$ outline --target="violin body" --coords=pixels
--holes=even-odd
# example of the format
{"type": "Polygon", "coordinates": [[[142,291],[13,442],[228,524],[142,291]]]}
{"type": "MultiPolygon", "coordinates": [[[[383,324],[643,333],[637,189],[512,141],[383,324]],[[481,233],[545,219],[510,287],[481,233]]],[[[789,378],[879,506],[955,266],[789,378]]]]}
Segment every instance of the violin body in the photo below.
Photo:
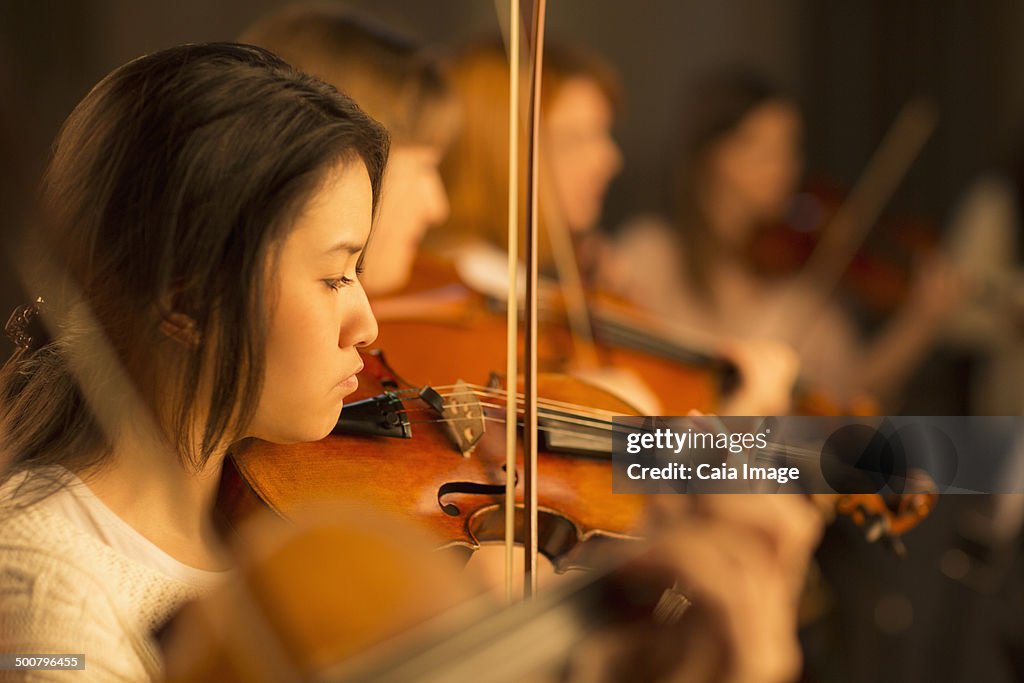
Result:
{"type": "MultiPolygon", "coordinates": [[[[431,391],[402,390],[379,352],[366,354],[360,393],[375,396],[345,407],[334,435],[314,443],[279,445],[254,440],[235,452],[225,464],[218,505],[229,520],[241,520],[266,507],[285,519],[309,503],[340,500],[361,501],[414,524],[437,538],[441,547],[462,549],[467,555],[483,544],[504,541],[505,387],[458,384],[442,388],[446,395],[431,391]]],[[[587,554],[603,540],[634,540],[643,521],[646,496],[612,493],[611,440],[607,428],[611,416],[635,414],[628,404],[602,390],[565,375],[541,375],[540,396],[549,407],[541,410],[538,490],[540,538],[539,549],[561,571],[588,565],[587,554]]],[[[833,497],[829,505],[868,529],[870,539],[894,538],[910,530],[929,514],[938,498],[928,487],[886,500],[877,494],[845,494],[833,497]]],[[[516,469],[516,508],[522,510],[521,464],[516,469]]],[[[522,462],[522,441],[517,446],[517,464],[522,462]]],[[[517,518],[517,541],[523,522],[517,518]]]]}
{"type": "MultiPolygon", "coordinates": [[[[941,250],[937,227],[916,216],[884,216],[846,266],[838,290],[867,319],[876,319],[891,315],[906,303],[916,265],[941,250]]],[[[786,219],[774,225],[766,226],[756,233],[746,253],[752,271],[767,279],[781,279],[798,275],[815,250],[819,242],[825,238],[844,200],[842,192],[831,183],[812,183],[794,196],[793,205],[786,219]]]]}
{"type": "Polygon", "coordinates": [[[461,577],[454,559],[433,551],[430,538],[379,510],[344,501],[337,503],[305,506],[284,524],[264,510],[240,527],[231,545],[238,576],[201,599],[186,605],[161,632],[159,640],[165,663],[164,680],[173,683],[274,683],[317,680],[360,680],[356,674],[340,669],[391,643],[401,647],[401,635],[430,625],[433,619],[460,606],[464,620],[477,616],[464,607],[476,597],[477,589],[461,577]]]}
{"type": "MultiPolygon", "coordinates": [[[[467,412],[482,411],[461,421],[444,418],[427,402],[410,391],[399,409],[408,417],[409,438],[351,433],[330,436],[319,442],[284,446],[255,441],[233,455],[233,467],[225,467],[220,498],[222,509],[231,519],[247,516],[262,503],[284,518],[309,503],[345,499],[365,502],[395,517],[411,521],[437,538],[443,547],[473,551],[482,543],[504,541],[505,441],[505,403],[503,387],[467,387],[463,389],[446,389],[445,404],[467,412]],[[453,438],[452,430],[479,432],[471,448],[453,438]],[[459,405],[460,394],[468,403],[459,405]]],[[[560,571],[584,564],[585,544],[595,539],[631,539],[642,520],[644,496],[613,494],[609,436],[592,451],[563,444],[543,448],[539,456],[540,549],[560,571]]],[[[540,397],[605,410],[612,414],[632,414],[630,407],[607,393],[566,376],[541,376],[540,397]]],[[[378,354],[365,354],[366,367],[361,375],[361,393],[382,394],[391,376],[378,354]]],[[[555,429],[560,437],[574,426],[571,417],[555,429]]],[[[517,483],[516,504],[521,510],[523,485],[517,483]]],[[[584,441],[593,435],[580,432],[584,441]]],[[[517,462],[522,463],[521,445],[517,462]]]]}
{"type": "MultiPolygon", "coordinates": [[[[457,377],[483,378],[505,368],[506,320],[504,306],[497,307],[482,294],[464,285],[453,267],[430,257],[417,258],[411,288],[398,297],[372,303],[380,326],[376,347],[386,349],[390,364],[411,374],[404,378],[415,384],[445,382],[457,377]]],[[[657,398],[661,414],[685,415],[692,410],[715,413],[724,395],[733,389],[738,381],[736,368],[729,361],[685,348],[671,340],[658,338],[638,324],[631,324],[623,307],[602,299],[595,317],[595,342],[591,350],[600,367],[626,369],[636,375],[657,398]],[[599,321],[611,321],[600,327],[599,321]]],[[[554,310],[542,319],[538,337],[538,370],[546,373],[572,373],[577,367],[578,347],[562,311],[554,310]]],[[[523,339],[519,335],[519,354],[522,359],[523,339]]]]}

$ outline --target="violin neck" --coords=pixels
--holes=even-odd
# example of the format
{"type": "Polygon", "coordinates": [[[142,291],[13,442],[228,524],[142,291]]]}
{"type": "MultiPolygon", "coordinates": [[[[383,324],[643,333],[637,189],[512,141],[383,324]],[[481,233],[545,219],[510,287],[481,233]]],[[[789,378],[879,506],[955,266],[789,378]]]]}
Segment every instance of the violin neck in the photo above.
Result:
{"type": "Polygon", "coordinates": [[[711,369],[718,377],[720,387],[726,394],[739,382],[739,371],[734,362],[712,350],[711,346],[695,340],[685,339],[682,331],[652,329],[635,321],[627,320],[611,311],[597,306],[592,312],[592,324],[596,337],[606,343],[647,353],[688,366],[711,369]]]}

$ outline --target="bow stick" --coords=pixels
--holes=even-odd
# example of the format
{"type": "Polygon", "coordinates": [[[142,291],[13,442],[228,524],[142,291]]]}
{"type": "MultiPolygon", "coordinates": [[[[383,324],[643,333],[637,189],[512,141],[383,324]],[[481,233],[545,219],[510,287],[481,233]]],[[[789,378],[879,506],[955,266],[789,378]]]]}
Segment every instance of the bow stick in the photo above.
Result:
{"type": "MultiPolygon", "coordinates": [[[[519,75],[520,7],[519,0],[510,0],[509,27],[509,115],[508,156],[508,227],[507,262],[509,297],[514,297],[517,290],[518,258],[518,188],[519,128],[518,124],[519,104],[519,75]]],[[[513,597],[514,550],[515,534],[515,489],[517,421],[517,406],[510,402],[506,406],[505,556],[505,579],[506,601],[511,604],[513,597]]],[[[516,306],[506,306],[507,320],[507,339],[506,378],[511,382],[515,382],[518,375],[517,362],[518,311],[516,306]]]]}
{"type": "Polygon", "coordinates": [[[537,469],[538,439],[538,410],[537,395],[538,249],[539,241],[538,218],[538,141],[540,122],[541,81],[543,62],[543,43],[546,0],[534,0],[530,17],[531,33],[530,47],[532,71],[528,115],[526,205],[527,209],[526,254],[526,297],[524,379],[525,412],[524,429],[524,506],[523,539],[525,550],[524,577],[524,598],[530,598],[536,593],[538,560],[537,469]]]}

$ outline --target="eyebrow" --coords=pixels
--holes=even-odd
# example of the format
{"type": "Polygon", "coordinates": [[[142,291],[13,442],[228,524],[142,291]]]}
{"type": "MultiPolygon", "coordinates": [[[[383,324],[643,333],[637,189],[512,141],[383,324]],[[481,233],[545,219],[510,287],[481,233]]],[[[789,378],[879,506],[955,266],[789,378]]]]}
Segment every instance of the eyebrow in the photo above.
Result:
{"type": "Polygon", "coordinates": [[[350,254],[356,254],[362,251],[365,246],[361,243],[357,243],[349,241],[341,241],[328,249],[323,253],[328,254],[340,251],[346,252],[350,254]]]}

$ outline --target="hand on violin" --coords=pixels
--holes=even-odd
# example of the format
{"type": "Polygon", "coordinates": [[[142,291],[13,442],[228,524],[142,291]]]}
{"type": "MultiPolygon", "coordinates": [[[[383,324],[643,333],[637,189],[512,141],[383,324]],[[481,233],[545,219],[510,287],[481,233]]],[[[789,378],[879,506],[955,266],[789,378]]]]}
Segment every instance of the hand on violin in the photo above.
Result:
{"type": "Polygon", "coordinates": [[[659,529],[653,550],[643,563],[674,575],[678,589],[693,603],[675,624],[659,624],[653,620],[606,633],[588,645],[575,657],[570,681],[621,680],[767,682],[792,680],[799,674],[801,662],[797,633],[797,605],[810,558],[821,532],[822,520],[811,502],[802,496],[778,495],[652,496],[652,526],[659,529]]]}
{"type": "Polygon", "coordinates": [[[799,356],[788,344],[761,339],[744,341],[732,340],[724,351],[736,364],[740,373],[741,383],[732,396],[727,399],[720,412],[725,415],[783,415],[790,412],[793,390],[799,371],[799,356]]]}

